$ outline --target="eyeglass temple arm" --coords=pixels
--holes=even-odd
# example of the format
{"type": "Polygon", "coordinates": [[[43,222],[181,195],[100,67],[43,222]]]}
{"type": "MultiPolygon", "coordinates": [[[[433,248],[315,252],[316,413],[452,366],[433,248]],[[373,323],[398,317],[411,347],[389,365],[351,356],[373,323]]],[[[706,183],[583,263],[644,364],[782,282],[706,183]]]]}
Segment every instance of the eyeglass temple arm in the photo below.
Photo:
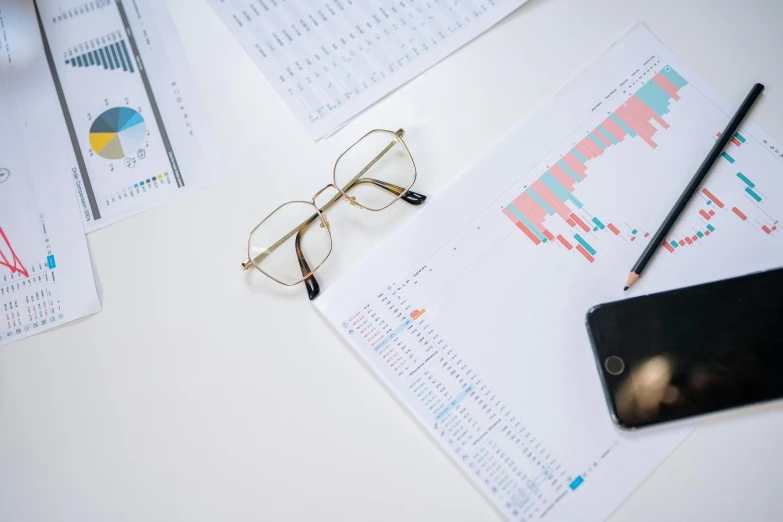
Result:
{"type": "Polygon", "coordinates": [[[296,235],[295,242],[295,250],[302,274],[305,277],[304,282],[307,289],[309,299],[314,300],[320,293],[320,286],[313,274],[306,260],[301,248],[301,238],[304,228],[300,228],[296,235]]]}
{"type": "Polygon", "coordinates": [[[422,194],[414,192],[392,184],[370,178],[362,178],[355,181],[352,186],[344,190],[350,190],[350,188],[361,183],[370,183],[396,195],[408,203],[414,205],[420,205],[426,200],[426,196],[422,194]]]}

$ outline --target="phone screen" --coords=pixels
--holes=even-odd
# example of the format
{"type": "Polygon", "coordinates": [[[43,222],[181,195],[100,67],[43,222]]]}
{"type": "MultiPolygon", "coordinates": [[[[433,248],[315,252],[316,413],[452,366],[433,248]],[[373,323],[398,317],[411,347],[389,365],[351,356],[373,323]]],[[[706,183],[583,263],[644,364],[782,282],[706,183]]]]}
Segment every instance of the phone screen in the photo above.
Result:
{"type": "Polygon", "coordinates": [[[783,397],[783,268],[728,280],[600,305],[587,313],[587,324],[610,408],[616,422],[625,427],[633,428],[783,397]]]}

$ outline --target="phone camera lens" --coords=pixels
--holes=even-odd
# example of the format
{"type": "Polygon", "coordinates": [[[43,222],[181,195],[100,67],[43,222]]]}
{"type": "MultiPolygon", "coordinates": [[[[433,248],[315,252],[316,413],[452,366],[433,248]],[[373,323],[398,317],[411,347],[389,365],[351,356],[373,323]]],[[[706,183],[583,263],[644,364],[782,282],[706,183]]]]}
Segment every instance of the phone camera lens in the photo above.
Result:
{"type": "Polygon", "coordinates": [[[611,356],[605,359],[604,365],[607,372],[612,375],[619,375],[624,372],[625,366],[624,360],[617,356],[611,356]]]}

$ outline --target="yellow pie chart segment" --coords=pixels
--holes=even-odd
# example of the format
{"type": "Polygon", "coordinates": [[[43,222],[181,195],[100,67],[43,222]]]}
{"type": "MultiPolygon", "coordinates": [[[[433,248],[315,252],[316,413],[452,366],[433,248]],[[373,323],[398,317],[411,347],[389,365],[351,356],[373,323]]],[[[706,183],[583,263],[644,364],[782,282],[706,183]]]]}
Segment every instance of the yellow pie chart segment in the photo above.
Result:
{"type": "Polygon", "coordinates": [[[106,146],[113,138],[117,136],[117,132],[109,132],[105,133],[90,133],[90,145],[95,153],[100,155],[103,150],[106,146]]]}

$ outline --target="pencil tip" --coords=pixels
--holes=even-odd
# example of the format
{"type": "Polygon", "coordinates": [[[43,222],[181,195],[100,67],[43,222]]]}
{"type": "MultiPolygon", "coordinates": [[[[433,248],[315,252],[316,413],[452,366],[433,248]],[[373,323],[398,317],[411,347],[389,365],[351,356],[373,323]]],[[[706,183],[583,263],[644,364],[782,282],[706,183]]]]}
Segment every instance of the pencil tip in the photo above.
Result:
{"type": "Polygon", "coordinates": [[[629,287],[627,286],[625,286],[624,289],[624,291],[627,291],[629,287]]]}

